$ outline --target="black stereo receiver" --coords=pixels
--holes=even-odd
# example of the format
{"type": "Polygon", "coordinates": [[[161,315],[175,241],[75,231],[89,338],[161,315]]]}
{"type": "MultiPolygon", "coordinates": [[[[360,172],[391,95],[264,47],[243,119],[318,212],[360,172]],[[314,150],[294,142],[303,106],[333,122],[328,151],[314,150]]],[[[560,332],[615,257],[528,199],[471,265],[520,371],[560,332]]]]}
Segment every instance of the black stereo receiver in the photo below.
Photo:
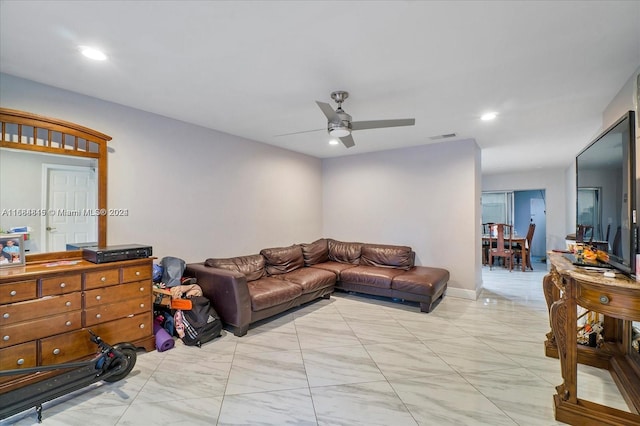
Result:
{"type": "Polygon", "coordinates": [[[152,256],[152,247],[143,245],[132,244],[130,245],[119,245],[100,247],[96,246],[83,248],[83,258],[88,261],[94,263],[104,263],[127,260],[146,258],[152,256]]]}

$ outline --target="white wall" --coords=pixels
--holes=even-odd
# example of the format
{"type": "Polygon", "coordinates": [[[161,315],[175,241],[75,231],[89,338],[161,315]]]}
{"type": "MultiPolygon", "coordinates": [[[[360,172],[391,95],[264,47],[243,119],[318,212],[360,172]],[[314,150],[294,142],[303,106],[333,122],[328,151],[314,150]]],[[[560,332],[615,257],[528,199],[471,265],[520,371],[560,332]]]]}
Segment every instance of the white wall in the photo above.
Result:
{"type": "Polygon", "coordinates": [[[575,233],[577,224],[576,225],[577,207],[576,168],[575,160],[570,167],[565,170],[566,186],[565,184],[566,192],[566,203],[567,211],[565,221],[565,226],[568,234],[575,233]]]}
{"type": "Polygon", "coordinates": [[[480,150],[474,140],[465,140],[323,160],[323,201],[324,235],[338,240],[407,245],[412,247],[416,253],[416,265],[445,267],[451,274],[448,295],[475,299],[481,287],[481,258],[480,150]]]}
{"type": "Polygon", "coordinates": [[[221,257],[255,253],[262,248],[311,241],[322,236],[322,165],[318,159],[190,124],[7,75],[0,74],[0,105],[77,123],[114,137],[109,145],[108,207],[129,210],[129,217],[108,217],[108,244],[138,243],[152,245],[156,257],[177,256],[189,262],[201,261],[208,257],[221,257]]]}
{"type": "Polygon", "coordinates": [[[547,250],[566,248],[565,238],[567,234],[566,225],[566,188],[566,172],[562,169],[541,169],[533,171],[514,173],[482,175],[482,191],[499,191],[545,189],[546,216],[546,244],[547,250]]]}
{"type": "MultiPolygon", "coordinates": [[[[627,81],[605,109],[603,112],[603,123],[602,130],[606,129],[628,111],[630,110],[637,111],[638,104],[636,88],[638,76],[640,73],[640,68],[638,68],[627,81]]],[[[636,120],[636,124],[640,124],[638,120],[636,120]]],[[[640,138],[640,134],[635,135],[640,138]]]]}

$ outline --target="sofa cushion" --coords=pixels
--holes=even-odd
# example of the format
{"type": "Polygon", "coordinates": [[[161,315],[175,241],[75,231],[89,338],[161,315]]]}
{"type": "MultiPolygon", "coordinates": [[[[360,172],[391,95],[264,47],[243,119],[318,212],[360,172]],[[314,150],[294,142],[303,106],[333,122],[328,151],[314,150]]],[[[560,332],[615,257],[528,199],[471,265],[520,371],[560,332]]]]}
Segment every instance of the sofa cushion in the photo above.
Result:
{"type": "Polygon", "coordinates": [[[293,245],[288,247],[269,248],[261,250],[260,254],[263,255],[266,261],[266,271],[269,276],[291,272],[304,266],[304,261],[302,249],[300,245],[293,245]]]}
{"type": "Polygon", "coordinates": [[[315,264],[324,262],[328,261],[328,243],[326,239],[320,239],[310,243],[305,243],[301,244],[305,266],[310,266],[315,264]]]}
{"type": "Polygon", "coordinates": [[[341,271],[351,268],[355,267],[356,265],[345,263],[330,261],[325,262],[312,265],[311,268],[321,269],[333,272],[336,276],[338,280],[339,279],[341,271]]]}
{"type": "Polygon", "coordinates": [[[387,289],[391,288],[392,279],[396,276],[405,273],[404,270],[392,268],[383,268],[372,266],[363,266],[362,265],[343,270],[340,274],[340,280],[344,282],[374,287],[387,289]]]}
{"type": "Polygon", "coordinates": [[[330,271],[316,268],[305,267],[286,274],[278,275],[278,278],[294,283],[301,286],[303,294],[309,293],[328,287],[334,286],[336,282],[336,274],[330,271]]]}
{"type": "Polygon", "coordinates": [[[343,242],[330,239],[328,241],[328,248],[329,252],[328,254],[329,260],[337,262],[356,264],[358,264],[361,252],[362,243],[352,242],[343,242]]]}
{"type": "Polygon", "coordinates": [[[259,280],[248,282],[247,285],[251,301],[252,311],[258,311],[291,301],[302,294],[302,290],[301,286],[285,280],[269,277],[265,277],[259,280]]]}
{"type": "Polygon", "coordinates": [[[360,265],[375,266],[379,267],[394,268],[409,270],[413,265],[413,256],[411,247],[404,246],[369,244],[364,244],[361,250],[360,265]]]}
{"type": "Polygon", "coordinates": [[[206,266],[240,272],[240,273],[244,274],[248,282],[257,280],[261,278],[265,275],[265,260],[263,256],[259,254],[251,255],[228,258],[210,258],[205,261],[206,266]]]}
{"type": "Polygon", "coordinates": [[[443,288],[447,285],[450,275],[448,270],[440,268],[417,266],[393,278],[391,286],[392,289],[402,292],[429,296],[433,296],[441,293],[443,288]]]}

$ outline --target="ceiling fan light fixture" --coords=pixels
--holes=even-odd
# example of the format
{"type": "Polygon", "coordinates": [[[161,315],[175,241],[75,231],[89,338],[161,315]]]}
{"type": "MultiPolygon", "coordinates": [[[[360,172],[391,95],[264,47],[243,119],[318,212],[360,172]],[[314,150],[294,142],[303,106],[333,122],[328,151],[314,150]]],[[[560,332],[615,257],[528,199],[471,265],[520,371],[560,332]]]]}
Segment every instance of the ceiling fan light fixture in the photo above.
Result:
{"type": "Polygon", "coordinates": [[[334,127],[329,129],[329,134],[333,137],[337,138],[344,137],[350,135],[351,131],[348,127],[334,127]]]}
{"type": "Polygon", "coordinates": [[[497,113],[495,112],[487,112],[481,116],[481,120],[484,121],[490,121],[496,118],[497,117],[497,113]]]}
{"type": "Polygon", "coordinates": [[[100,50],[92,47],[86,46],[80,46],[80,52],[86,57],[95,60],[99,61],[103,61],[107,59],[107,57],[105,53],[104,53],[100,50]]]}

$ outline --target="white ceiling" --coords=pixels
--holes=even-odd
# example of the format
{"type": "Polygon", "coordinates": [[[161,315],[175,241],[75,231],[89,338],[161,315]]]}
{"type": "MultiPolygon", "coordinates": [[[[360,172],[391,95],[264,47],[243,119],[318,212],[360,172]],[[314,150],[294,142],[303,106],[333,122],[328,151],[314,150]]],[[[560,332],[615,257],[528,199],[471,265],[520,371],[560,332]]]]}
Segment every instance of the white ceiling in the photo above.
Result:
{"type": "Polygon", "coordinates": [[[433,143],[432,136],[456,132],[458,139],[474,138],[482,149],[483,174],[546,167],[569,166],[577,153],[600,131],[603,110],[640,65],[640,1],[537,1],[523,2],[473,1],[469,2],[401,1],[8,1],[0,1],[0,71],[39,82],[322,158],[433,143]],[[329,94],[337,89],[351,92],[343,107],[356,121],[416,117],[416,126],[353,132],[356,147],[329,146],[326,130],[276,138],[279,134],[325,128],[326,119],[314,101],[333,103],[329,94]],[[110,58],[108,62],[92,62],[78,54],[78,45],[100,46],[110,58]],[[500,114],[494,122],[482,122],[478,116],[493,109],[500,114]]]}

